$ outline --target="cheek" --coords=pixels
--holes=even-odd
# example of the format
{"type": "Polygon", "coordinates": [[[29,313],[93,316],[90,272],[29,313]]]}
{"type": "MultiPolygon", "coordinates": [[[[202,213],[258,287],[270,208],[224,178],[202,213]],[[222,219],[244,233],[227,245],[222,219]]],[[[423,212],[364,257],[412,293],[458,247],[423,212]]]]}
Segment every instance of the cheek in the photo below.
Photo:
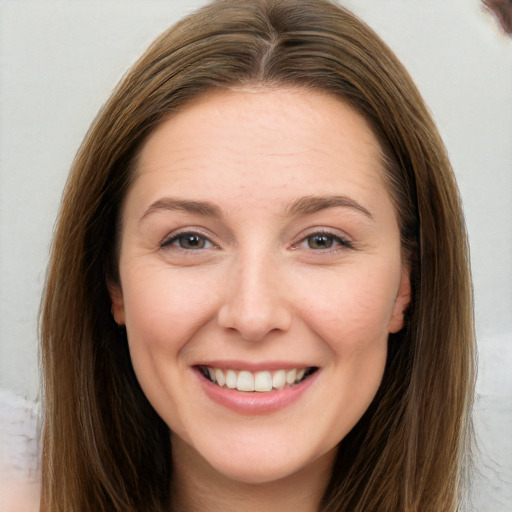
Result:
{"type": "Polygon", "coordinates": [[[140,269],[125,276],[123,283],[123,291],[126,327],[133,365],[138,375],[150,368],[161,367],[161,360],[174,360],[199,328],[211,319],[212,304],[208,293],[204,293],[202,288],[212,289],[209,283],[166,269],[159,269],[155,271],[148,269],[140,269]]]}
{"type": "Polygon", "coordinates": [[[163,337],[167,340],[188,326],[192,329],[195,321],[199,322],[201,318],[210,305],[205,290],[211,288],[211,284],[200,277],[166,268],[155,268],[136,268],[123,279],[123,291],[127,328],[143,336],[146,332],[150,338],[163,337]]]}
{"type": "Polygon", "coordinates": [[[157,267],[156,271],[146,268],[131,269],[122,278],[126,328],[131,360],[137,379],[147,398],[154,408],[174,431],[180,432],[184,429],[176,412],[189,406],[182,403],[183,397],[174,391],[179,389],[188,368],[184,354],[190,341],[201,327],[212,319],[212,294],[202,293],[198,288],[200,281],[208,289],[212,289],[212,283],[190,278],[186,275],[157,267]]]}
{"type": "Polygon", "coordinates": [[[332,351],[345,355],[349,352],[362,350],[366,348],[386,346],[388,335],[388,324],[392,313],[396,291],[394,279],[380,272],[359,272],[347,270],[331,274],[316,282],[315,293],[301,291],[302,298],[301,308],[310,325],[320,337],[328,343],[332,351]]]}

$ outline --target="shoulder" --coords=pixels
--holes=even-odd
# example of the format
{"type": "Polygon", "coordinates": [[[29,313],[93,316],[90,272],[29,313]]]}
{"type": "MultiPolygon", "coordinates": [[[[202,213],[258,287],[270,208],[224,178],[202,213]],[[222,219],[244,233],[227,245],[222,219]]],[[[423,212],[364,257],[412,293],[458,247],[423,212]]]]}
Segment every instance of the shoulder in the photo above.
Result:
{"type": "Polygon", "coordinates": [[[40,479],[39,474],[39,449],[38,423],[39,411],[36,403],[25,399],[8,390],[0,388],[0,511],[5,512],[37,512],[39,508],[40,479]]]}

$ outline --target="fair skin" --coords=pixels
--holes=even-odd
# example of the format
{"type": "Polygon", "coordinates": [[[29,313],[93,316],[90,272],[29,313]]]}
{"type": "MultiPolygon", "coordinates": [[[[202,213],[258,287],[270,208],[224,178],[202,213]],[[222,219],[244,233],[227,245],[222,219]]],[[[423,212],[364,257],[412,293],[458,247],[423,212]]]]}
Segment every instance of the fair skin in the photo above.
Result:
{"type": "Polygon", "coordinates": [[[143,146],[137,164],[136,179],[127,196],[122,213],[120,284],[110,286],[115,321],[126,326],[133,366],[144,393],[172,432],[175,499],[183,510],[276,510],[315,511],[329,479],[337,445],[356,424],[376,394],[385,366],[388,333],[400,331],[410,294],[407,266],[402,262],[399,232],[395,212],[385,184],[379,145],[366,121],[341,101],[323,93],[293,89],[256,88],[213,92],[201,97],[158,127],[143,146]]]}

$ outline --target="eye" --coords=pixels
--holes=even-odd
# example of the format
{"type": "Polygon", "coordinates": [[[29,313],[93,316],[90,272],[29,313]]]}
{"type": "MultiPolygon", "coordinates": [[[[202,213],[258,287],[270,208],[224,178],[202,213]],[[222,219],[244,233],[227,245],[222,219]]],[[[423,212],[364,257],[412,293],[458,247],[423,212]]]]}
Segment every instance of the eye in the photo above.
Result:
{"type": "Polygon", "coordinates": [[[203,249],[207,249],[213,247],[212,242],[208,238],[197,232],[181,232],[162,241],[161,247],[175,247],[184,250],[190,250],[195,251],[203,249]]]}
{"type": "Polygon", "coordinates": [[[346,239],[338,235],[328,232],[316,232],[303,239],[298,245],[308,249],[311,249],[315,251],[322,251],[335,250],[338,248],[353,248],[352,243],[346,239]]]}
{"type": "Polygon", "coordinates": [[[308,247],[311,249],[329,249],[335,244],[334,236],[322,233],[321,233],[310,236],[306,239],[308,247]]]}

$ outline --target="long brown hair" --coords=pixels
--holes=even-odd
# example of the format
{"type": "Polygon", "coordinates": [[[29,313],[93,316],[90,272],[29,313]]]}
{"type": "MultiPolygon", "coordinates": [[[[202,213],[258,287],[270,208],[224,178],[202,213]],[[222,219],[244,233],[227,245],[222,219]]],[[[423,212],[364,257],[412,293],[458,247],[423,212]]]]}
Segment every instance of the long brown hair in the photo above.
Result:
{"type": "Polygon", "coordinates": [[[168,428],[147,402],[132,369],[124,330],[118,327],[111,316],[107,283],[116,280],[120,207],[131,182],[138,149],[155,127],[200,94],[212,89],[246,85],[303,87],[327,92],[348,103],[368,120],[383,149],[387,182],[398,214],[403,249],[411,267],[412,299],[405,328],[389,338],[388,360],[383,381],[371,407],[341,444],[332,477],[319,509],[326,511],[365,512],[452,512],[457,510],[471,423],[469,418],[474,382],[474,343],[471,287],[466,234],[458,191],[443,143],[412,80],[387,46],[368,27],[349,12],[327,0],[219,0],[189,16],[160,36],[123,79],[92,125],[76,157],[64,195],[54,241],[41,316],[42,361],[44,372],[44,423],[42,512],[132,512],[168,510],[170,505],[171,451],[168,428]]]}

